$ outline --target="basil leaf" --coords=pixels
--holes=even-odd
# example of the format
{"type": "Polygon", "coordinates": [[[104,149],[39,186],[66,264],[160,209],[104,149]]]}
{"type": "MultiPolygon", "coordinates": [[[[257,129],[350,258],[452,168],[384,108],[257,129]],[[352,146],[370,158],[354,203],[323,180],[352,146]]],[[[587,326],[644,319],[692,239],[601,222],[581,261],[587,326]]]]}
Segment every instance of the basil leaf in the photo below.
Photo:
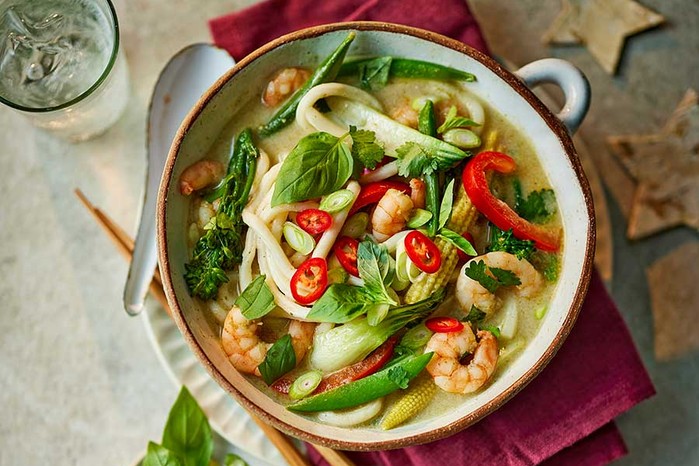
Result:
{"type": "Polygon", "coordinates": [[[183,466],[204,466],[208,465],[213,449],[213,443],[210,425],[206,416],[188,390],[183,386],[170,412],[163,433],[162,446],[178,454],[183,460],[183,466]]]}
{"type": "Polygon", "coordinates": [[[384,280],[388,273],[390,266],[387,249],[367,240],[359,244],[357,255],[357,266],[360,278],[364,281],[365,288],[372,294],[376,295],[377,303],[383,302],[392,305],[397,304],[388,294],[384,280]]]}
{"type": "Polygon", "coordinates": [[[328,322],[340,324],[348,322],[365,313],[373,306],[377,305],[377,300],[375,296],[363,288],[344,284],[334,284],[329,286],[321,297],[313,305],[307,317],[310,320],[321,322],[328,322]]]}
{"type": "Polygon", "coordinates": [[[341,139],[324,132],[316,132],[303,137],[284,160],[275,184],[274,192],[271,203],[273,207],[281,204],[301,201],[320,197],[338,190],[345,184],[352,174],[353,170],[353,161],[350,151],[341,139]]]}
{"type": "Polygon", "coordinates": [[[462,236],[455,232],[446,228],[442,228],[439,233],[438,236],[444,239],[449,242],[469,256],[477,256],[478,254],[472,244],[462,236]]]}
{"type": "Polygon", "coordinates": [[[224,466],[248,466],[248,463],[239,456],[233,453],[228,453],[230,454],[227,454],[224,460],[224,466]]]}
{"type": "Polygon", "coordinates": [[[467,127],[480,126],[477,122],[464,117],[457,116],[457,108],[454,106],[452,106],[449,111],[446,117],[444,122],[437,130],[440,135],[450,129],[467,127]]]}
{"type": "Polygon", "coordinates": [[[183,466],[184,464],[180,459],[176,453],[164,447],[153,442],[149,442],[146,455],[143,460],[140,466],[183,466]]]}
{"type": "Polygon", "coordinates": [[[286,334],[274,343],[269,349],[263,362],[258,367],[259,370],[265,382],[269,385],[291,370],[296,366],[296,356],[291,341],[291,336],[286,334]]]}
{"type": "Polygon", "coordinates": [[[392,61],[392,57],[385,56],[387,57],[379,57],[365,62],[359,65],[359,78],[361,87],[367,90],[377,90],[385,86],[388,81],[392,61]]]}
{"type": "Polygon", "coordinates": [[[244,317],[249,320],[252,320],[260,318],[267,314],[276,307],[273,294],[267,284],[265,275],[259,275],[252,281],[238,297],[235,301],[235,305],[239,307],[244,317]]]}
{"type": "Polygon", "coordinates": [[[445,227],[450,217],[452,209],[453,203],[454,179],[452,179],[447,186],[444,192],[440,208],[439,217],[439,230],[445,227]]]}

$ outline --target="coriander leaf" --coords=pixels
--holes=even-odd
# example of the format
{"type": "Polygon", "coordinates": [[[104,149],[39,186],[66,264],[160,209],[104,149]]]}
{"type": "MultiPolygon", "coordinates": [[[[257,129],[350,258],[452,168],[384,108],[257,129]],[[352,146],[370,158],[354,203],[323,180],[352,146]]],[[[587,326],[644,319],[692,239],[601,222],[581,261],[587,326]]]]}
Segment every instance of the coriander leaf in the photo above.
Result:
{"type": "Polygon", "coordinates": [[[392,61],[392,57],[387,56],[385,57],[380,57],[364,62],[359,65],[359,78],[361,87],[367,90],[377,90],[385,86],[388,81],[392,61]]]}
{"type": "Polygon", "coordinates": [[[376,303],[386,303],[392,305],[398,304],[388,294],[384,280],[390,265],[388,252],[385,247],[379,245],[369,240],[360,242],[357,253],[357,266],[360,278],[364,281],[365,288],[372,294],[375,295],[376,303]]]}
{"type": "Polygon", "coordinates": [[[535,249],[534,242],[530,240],[520,240],[514,236],[512,229],[505,231],[501,230],[493,225],[491,225],[491,238],[489,247],[487,248],[489,252],[498,251],[503,251],[514,255],[519,259],[524,259],[529,260],[535,249]]]}
{"type": "Polygon", "coordinates": [[[444,239],[449,242],[469,256],[477,256],[478,254],[472,244],[462,236],[455,232],[446,228],[442,228],[439,233],[438,236],[444,239]]]}
{"type": "Polygon", "coordinates": [[[377,165],[383,158],[385,153],[383,148],[376,142],[375,132],[366,130],[359,130],[354,126],[350,126],[349,134],[352,139],[352,146],[351,153],[354,159],[359,161],[365,167],[369,169],[375,169],[377,165]]]}
{"type": "Polygon", "coordinates": [[[500,338],[501,334],[499,327],[495,326],[481,326],[480,329],[483,330],[488,331],[493,334],[496,338],[500,338]]]}
{"type": "Polygon", "coordinates": [[[453,203],[454,179],[452,179],[446,187],[444,193],[441,204],[440,208],[439,217],[439,223],[438,228],[441,229],[445,227],[451,215],[453,203]]]}
{"type": "Polygon", "coordinates": [[[228,453],[225,458],[224,461],[224,466],[248,466],[248,463],[239,456],[233,453],[228,453]]]}
{"type": "Polygon", "coordinates": [[[437,160],[432,158],[425,148],[419,144],[414,142],[406,142],[396,149],[398,170],[398,175],[412,178],[434,173],[438,168],[437,160]]]}
{"type": "Polygon", "coordinates": [[[399,387],[402,389],[406,389],[411,379],[410,375],[404,367],[398,365],[388,369],[387,374],[388,378],[399,387]]]}
{"type": "Polygon", "coordinates": [[[502,286],[512,286],[522,284],[517,275],[508,270],[493,267],[489,267],[482,261],[471,261],[464,272],[468,277],[478,282],[491,293],[493,293],[502,286]]]}
{"type": "Polygon", "coordinates": [[[466,317],[462,320],[476,324],[483,322],[486,316],[486,313],[473,304],[470,310],[466,317]]]}
{"type": "Polygon", "coordinates": [[[286,334],[274,343],[268,350],[265,358],[258,368],[265,382],[269,385],[291,370],[296,366],[296,356],[291,341],[291,336],[286,334]]]}
{"type": "Polygon", "coordinates": [[[544,223],[551,219],[556,210],[556,199],[554,191],[550,189],[544,189],[530,192],[527,198],[523,197],[520,181],[517,178],[514,182],[515,194],[515,210],[521,217],[535,223],[544,223]]]}
{"type": "Polygon", "coordinates": [[[183,466],[206,466],[211,458],[213,447],[211,428],[205,414],[187,389],[183,386],[177,399],[171,409],[163,433],[162,446],[178,454],[183,461],[183,466]]]}
{"type": "Polygon", "coordinates": [[[307,317],[313,321],[324,322],[328,322],[340,324],[348,322],[365,313],[372,307],[376,305],[376,297],[364,288],[345,284],[333,284],[328,287],[324,293],[313,305],[307,317]]]}
{"type": "Polygon", "coordinates": [[[342,139],[324,132],[317,132],[308,135],[301,139],[284,160],[276,182],[271,203],[273,207],[281,204],[302,201],[323,196],[339,189],[345,184],[352,174],[353,170],[353,159],[349,149],[342,139]]]}
{"type": "Polygon", "coordinates": [[[235,305],[239,307],[244,317],[249,320],[259,319],[268,313],[276,307],[273,294],[267,284],[265,275],[259,275],[245,288],[235,301],[235,305]]]}
{"type": "Polygon", "coordinates": [[[146,455],[141,464],[143,466],[184,466],[184,464],[176,453],[164,447],[153,442],[149,442],[146,455]]]}
{"type": "Polygon", "coordinates": [[[453,128],[472,127],[481,125],[470,119],[463,117],[457,115],[457,110],[456,106],[452,106],[449,111],[446,117],[444,122],[437,130],[438,133],[441,134],[453,128]]]}

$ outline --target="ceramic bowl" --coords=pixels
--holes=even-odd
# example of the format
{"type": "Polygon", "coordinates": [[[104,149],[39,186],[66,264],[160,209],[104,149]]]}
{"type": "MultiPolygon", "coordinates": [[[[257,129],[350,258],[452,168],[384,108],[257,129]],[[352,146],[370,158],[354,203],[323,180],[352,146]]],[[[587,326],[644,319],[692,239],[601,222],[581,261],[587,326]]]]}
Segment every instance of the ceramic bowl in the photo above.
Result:
{"type": "Polygon", "coordinates": [[[183,123],[171,148],[159,192],[157,220],[159,260],[164,286],[176,323],[193,351],[215,380],[244,406],[274,426],[296,437],[334,448],[361,450],[388,449],[428,442],[450,435],[474,423],[500,407],[540,373],[563,343],[575,321],[586,293],[591,273],[595,240],[593,207],[590,190],[570,137],[585,115],[589,100],[589,88],[583,74],[565,61],[549,59],[533,63],[512,74],[485,55],[459,42],[431,32],[385,23],[356,22],[320,26],[292,33],[267,44],[242,60],[216,83],[201,99],[183,123]],[[557,196],[565,233],[565,244],[559,282],[538,333],[518,358],[477,394],[465,398],[459,407],[427,420],[386,431],[335,427],[318,423],[289,411],[260,391],[230,365],[219,343],[219,329],[210,324],[189,295],[183,275],[188,256],[186,237],[189,200],[179,194],[176,182],[184,168],[203,157],[224,127],[235,115],[235,110],[252,98],[258,98],[265,84],[264,79],[280,68],[308,62],[329,54],[351,29],[357,33],[350,55],[391,55],[435,62],[474,73],[479,79],[468,88],[495,108],[528,135],[557,196]],[[566,97],[566,103],[558,115],[546,108],[527,86],[551,81],[561,87],[566,97]]]}

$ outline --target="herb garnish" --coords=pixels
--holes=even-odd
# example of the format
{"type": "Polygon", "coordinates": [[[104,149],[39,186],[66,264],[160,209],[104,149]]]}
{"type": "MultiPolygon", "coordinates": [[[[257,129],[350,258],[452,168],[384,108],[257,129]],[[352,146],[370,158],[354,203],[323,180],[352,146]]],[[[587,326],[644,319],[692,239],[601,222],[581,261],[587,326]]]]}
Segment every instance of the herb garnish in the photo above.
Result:
{"type": "Polygon", "coordinates": [[[554,191],[550,189],[544,189],[537,191],[533,191],[529,193],[528,197],[524,197],[519,179],[515,179],[513,183],[515,195],[515,210],[521,217],[535,223],[544,223],[551,219],[556,210],[556,200],[554,191]]]}
{"type": "Polygon", "coordinates": [[[477,324],[483,322],[487,314],[475,305],[472,305],[471,308],[465,318],[461,320],[477,324]]]}
{"type": "Polygon", "coordinates": [[[520,285],[521,281],[516,274],[511,271],[494,267],[489,267],[482,261],[471,261],[464,272],[468,277],[479,282],[485,288],[491,293],[495,293],[501,286],[509,286],[520,285]]]}
{"type": "Polygon", "coordinates": [[[388,82],[391,65],[393,59],[389,56],[380,57],[363,62],[358,66],[360,86],[366,90],[377,90],[385,86],[388,82]]]}
{"type": "Polygon", "coordinates": [[[280,377],[293,369],[296,365],[296,356],[291,341],[291,336],[286,334],[274,343],[268,350],[264,360],[258,367],[264,381],[269,385],[275,381],[280,377]]]}
{"type": "Polygon", "coordinates": [[[503,251],[514,255],[519,259],[530,259],[535,250],[534,242],[530,240],[521,240],[515,237],[512,229],[504,231],[491,224],[491,233],[490,244],[488,248],[488,252],[499,251],[503,251]]]}
{"type": "Polygon", "coordinates": [[[364,167],[370,169],[375,169],[377,164],[383,159],[385,153],[383,148],[376,141],[375,132],[367,130],[359,130],[354,126],[350,126],[349,134],[352,139],[352,146],[351,153],[355,161],[358,161],[364,167]]]}
{"type": "Polygon", "coordinates": [[[265,275],[259,275],[245,288],[235,301],[235,305],[239,307],[244,317],[249,320],[259,319],[268,313],[276,307],[273,294],[267,284],[265,275]]]}
{"type": "Polygon", "coordinates": [[[463,117],[457,115],[457,110],[456,106],[451,106],[446,117],[444,122],[437,130],[438,133],[441,134],[449,130],[449,129],[467,127],[480,126],[480,124],[470,119],[463,117]]]}
{"type": "Polygon", "coordinates": [[[390,380],[402,389],[406,389],[409,383],[412,378],[405,368],[397,364],[396,366],[389,368],[387,374],[389,380],[390,380]]]}

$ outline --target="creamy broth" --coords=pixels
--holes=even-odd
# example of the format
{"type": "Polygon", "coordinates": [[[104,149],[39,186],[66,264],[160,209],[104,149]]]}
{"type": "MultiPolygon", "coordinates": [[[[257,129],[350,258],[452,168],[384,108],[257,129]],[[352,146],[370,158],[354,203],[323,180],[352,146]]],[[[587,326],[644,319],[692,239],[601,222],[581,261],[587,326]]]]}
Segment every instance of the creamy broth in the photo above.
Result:
{"type": "MultiPolygon", "coordinates": [[[[471,151],[475,154],[488,144],[490,149],[506,153],[517,162],[517,169],[513,176],[497,176],[491,183],[511,205],[513,196],[512,178],[520,178],[523,193],[544,189],[550,189],[550,185],[527,136],[518,129],[515,122],[509,122],[486,102],[479,101],[485,111],[485,124],[478,129],[484,145],[471,151]]],[[[541,310],[545,308],[555,289],[557,283],[544,280],[543,290],[534,297],[526,299],[516,296],[511,287],[498,290],[497,294],[503,304],[482,323],[487,326],[496,326],[502,322],[509,307],[516,306],[518,319],[515,338],[499,338],[500,359],[490,380],[497,378],[515,361],[538,330],[541,322],[541,310]]],[[[477,99],[468,92],[468,84],[392,78],[387,86],[374,93],[388,114],[396,108],[410,106],[415,99],[429,97],[436,101],[448,100],[457,105],[460,114],[469,115],[468,111],[461,101],[462,96],[477,99]]],[[[247,127],[255,128],[269,120],[274,111],[262,105],[258,99],[254,99],[238,111],[213,145],[207,157],[226,163],[234,137],[247,127]]],[[[295,121],[287,127],[267,138],[256,138],[255,143],[269,156],[272,165],[282,161],[302,137],[310,133],[295,121]]],[[[209,317],[211,325],[220,329],[227,312],[240,291],[237,272],[228,272],[230,281],[222,286],[216,300],[200,301],[201,309],[209,317]]],[[[467,395],[448,393],[438,389],[428,406],[406,424],[415,423],[444,414],[462,403],[467,395]]],[[[201,212],[211,208],[198,199],[191,203],[191,222],[189,236],[192,245],[204,231],[202,227],[209,218],[201,212]]],[[[476,248],[482,255],[488,242],[488,222],[481,215],[470,229],[476,248]]],[[[248,375],[250,382],[281,404],[289,404],[289,398],[270,389],[259,377],[248,375]]],[[[464,317],[454,298],[447,298],[434,314],[464,317]]],[[[292,379],[310,369],[308,359],[286,376],[292,379]]],[[[562,239],[562,223],[557,211],[545,227],[560,230],[562,239]]],[[[384,398],[384,410],[403,394],[402,389],[384,398]]],[[[359,426],[377,428],[381,419],[380,415],[359,426]]],[[[273,331],[262,337],[272,341],[285,331],[273,331]]],[[[450,283],[449,290],[453,293],[456,272],[450,283]]],[[[254,265],[253,274],[259,274],[259,269],[254,265]]],[[[420,378],[430,377],[424,370],[420,378]]],[[[556,256],[561,260],[560,248],[556,256]]]]}

